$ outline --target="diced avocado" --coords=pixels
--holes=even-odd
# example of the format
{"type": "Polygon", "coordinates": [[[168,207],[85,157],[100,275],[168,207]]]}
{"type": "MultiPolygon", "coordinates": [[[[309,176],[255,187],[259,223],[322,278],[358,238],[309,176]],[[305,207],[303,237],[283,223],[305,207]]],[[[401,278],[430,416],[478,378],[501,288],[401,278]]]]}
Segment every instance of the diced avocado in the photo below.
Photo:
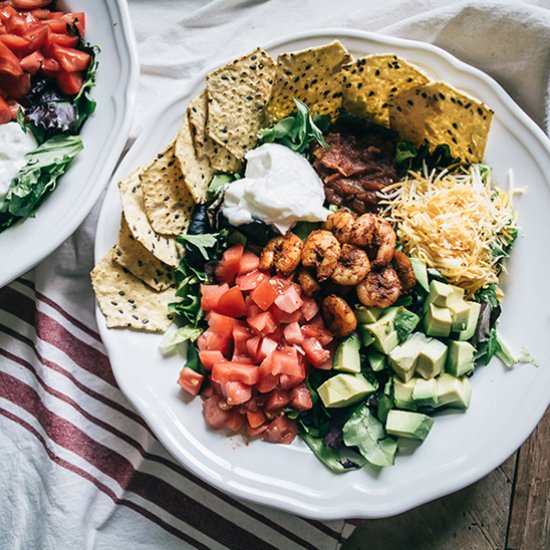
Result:
{"type": "Polygon", "coordinates": [[[474,370],[475,365],[474,362],[476,349],[469,343],[464,341],[450,341],[448,349],[448,353],[446,365],[446,371],[450,374],[457,377],[467,374],[474,370]]]}
{"type": "Polygon", "coordinates": [[[428,336],[448,337],[450,333],[452,325],[452,318],[450,310],[446,308],[437,306],[430,302],[424,318],[424,330],[428,336]]]}
{"type": "Polygon", "coordinates": [[[375,338],[367,328],[368,325],[363,325],[359,324],[358,327],[358,335],[360,339],[360,342],[363,347],[368,347],[375,342],[375,338]]]}
{"type": "Polygon", "coordinates": [[[444,370],[447,353],[447,346],[437,339],[429,338],[424,337],[424,340],[417,360],[415,372],[427,380],[438,375],[444,370]]]}
{"type": "Polygon", "coordinates": [[[452,318],[452,331],[460,331],[465,329],[467,325],[469,316],[470,308],[469,303],[462,299],[456,301],[449,304],[448,309],[450,310],[452,318]]]}
{"type": "Polygon", "coordinates": [[[405,382],[409,381],[412,377],[414,373],[419,353],[420,353],[425,337],[422,333],[414,333],[404,342],[393,349],[389,355],[389,364],[396,374],[405,382]]]}
{"type": "Polygon", "coordinates": [[[390,410],[388,413],[385,426],[388,434],[398,437],[413,439],[417,439],[423,441],[427,436],[430,431],[433,424],[433,419],[424,414],[413,412],[394,410],[390,410]]]}
{"type": "Polygon", "coordinates": [[[436,379],[433,378],[429,380],[416,379],[412,395],[413,400],[419,407],[426,406],[435,407],[437,404],[437,384],[436,379]]]}
{"type": "Polygon", "coordinates": [[[318,394],[326,408],[336,408],[348,406],[361,400],[365,397],[373,393],[376,389],[362,374],[345,374],[338,374],[327,380],[318,388],[318,394]]]}
{"type": "Polygon", "coordinates": [[[477,302],[466,302],[470,307],[468,314],[468,318],[466,324],[466,328],[458,332],[456,336],[458,340],[464,341],[468,340],[474,336],[478,321],[480,312],[481,304],[477,302]]]}
{"type": "Polygon", "coordinates": [[[359,351],[360,349],[360,343],[359,338],[356,334],[352,334],[339,343],[334,356],[333,368],[339,371],[351,373],[361,373],[361,363],[359,351]]]}
{"type": "Polygon", "coordinates": [[[387,355],[399,344],[398,334],[393,325],[393,320],[399,309],[398,307],[391,307],[386,310],[379,318],[376,322],[364,325],[362,325],[368,333],[374,337],[373,347],[387,355]]]}
{"type": "Polygon", "coordinates": [[[429,284],[427,268],[426,264],[421,260],[417,258],[410,258],[414,273],[416,277],[417,283],[421,285],[428,293],[430,289],[429,284]]]}
{"type": "Polygon", "coordinates": [[[417,406],[413,399],[413,394],[417,379],[412,379],[405,383],[401,382],[399,379],[394,377],[393,379],[392,394],[394,403],[396,407],[401,409],[416,410],[417,406]]]}
{"type": "Polygon", "coordinates": [[[471,397],[471,386],[467,377],[457,378],[447,373],[443,373],[436,379],[437,383],[437,389],[438,407],[444,406],[444,405],[466,409],[469,405],[471,397]]]}
{"type": "Polygon", "coordinates": [[[390,397],[386,395],[382,395],[378,400],[377,407],[377,417],[381,422],[385,423],[389,410],[394,409],[394,402],[390,397]]]}
{"type": "Polygon", "coordinates": [[[373,307],[368,307],[361,305],[355,307],[355,313],[358,323],[361,324],[373,323],[377,321],[381,314],[383,310],[373,307]]]}
{"type": "Polygon", "coordinates": [[[435,280],[432,280],[430,284],[430,291],[428,299],[430,303],[443,308],[447,308],[450,304],[464,298],[464,290],[461,288],[435,280]]]}
{"type": "Polygon", "coordinates": [[[377,350],[371,348],[367,352],[367,358],[372,370],[376,372],[384,370],[386,364],[385,355],[377,350]]]}

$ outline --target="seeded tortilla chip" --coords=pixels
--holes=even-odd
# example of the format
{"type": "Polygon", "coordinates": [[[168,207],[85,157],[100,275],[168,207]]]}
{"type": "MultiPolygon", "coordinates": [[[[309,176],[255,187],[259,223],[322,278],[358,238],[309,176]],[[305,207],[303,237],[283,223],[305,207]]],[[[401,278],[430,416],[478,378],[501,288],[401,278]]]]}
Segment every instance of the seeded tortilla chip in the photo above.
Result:
{"type": "Polygon", "coordinates": [[[146,214],[155,232],[164,235],[177,235],[185,232],[189,226],[192,217],[194,206],[194,200],[184,180],[180,165],[174,154],[174,145],[172,144],[167,150],[157,156],[155,160],[140,173],[140,180],[146,214]]]}
{"type": "Polygon", "coordinates": [[[258,48],[250,53],[214,71],[207,76],[207,90],[208,112],[206,130],[207,134],[215,141],[224,147],[239,160],[243,159],[245,154],[256,145],[258,131],[262,128],[264,116],[264,108],[270,96],[275,70],[275,64],[271,57],[264,51],[258,48]]]}
{"type": "Polygon", "coordinates": [[[429,78],[420,70],[396,55],[386,54],[382,55],[370,55],[354,61],[346,65],[342,69],[343,97],[343,106],[346,111],[358,116],[371,118],[378,124],[389,127],[389,101],[403,91],[429,82],[429,78]]]}
{"type": "Polygon", "coordinates": [[[112,257],[115,262],[129,270],[132,274],[157,291],[162,291],[168,288],[174,284],[174,276],[171,268],[156,258],[138,241],[133,237],[126,221],[123,216],[119,234],[118,241],[113,248],[113,253],[112,257]]]}
{"type": "Polygon", "coordinates": [[[205,201],[207,189],[213,174],[208,158],[199,158],[196,153],[193,143],[189,118],[185,117],[176,139],[174,152],[180,166],[187,187],[195,203],[199,204],[205,201]]]}
{"type": "Polygon", "coordinates": [[[431,152],[440,144],[448,144],[451,156],[466,162],[482,162],[493,113],[488,106],[471,96],[443,82],[432,82],[403,92],[393,99],[390,106],[390,126],[397,131],[403,139],[409,140],[417,146],[427,144],[431,152]]]}
{"type": "Polygon", "coordinates": [[[345,48],[339,41],[335,40],[329,44],[296,52],[284,53],[278,56],[276,74],[271,96],[266,109],[267,113],[272,121],[277,121],[289,115],[296,109],[293,98],[299,99],[307,105],[313,113],[326,114],[334,118],[342,103],[342,84],[339,72],[342,66],[350,61],[351,57],[345,48]]]}
{"type": "Polygon", "coordinates": [[[242,162],[233,155],[224,147],[213,140],[206,133],[207,109],[207,102],[206,91],[204,91],[190,103],[187,112],[193,140],[196,156],[200,159],[207,157],[210,162],[211,167],[214,171],[230,173],[238,172],[241,168],[242,162]]]}
{"type": "Polygon", "coordinates": [[[168,236],[162,236],[155,232],[149,221],[144,209],[143,199],[143,195],[139,178],[140,172],[138,170],[119,182],[119,191],[123,212],[133,237],[143,245],[155,258],[172,267],[177,267],[183,254],[183,247],[177,243],[174,237],[168,236]]]}
{"type": "Polygon", "coordinates": [[[137,330],[152,332],[166,331],[171,321],[168,312],[168,304],[175,301],[175,289],[170,288],[162,292],[157,292],[149,287],[112,259],[112,250],[110,250],[93,270],[91,274],[92,285],[100,308],[105,317],[108,328],[133,328],[137,330]]]}

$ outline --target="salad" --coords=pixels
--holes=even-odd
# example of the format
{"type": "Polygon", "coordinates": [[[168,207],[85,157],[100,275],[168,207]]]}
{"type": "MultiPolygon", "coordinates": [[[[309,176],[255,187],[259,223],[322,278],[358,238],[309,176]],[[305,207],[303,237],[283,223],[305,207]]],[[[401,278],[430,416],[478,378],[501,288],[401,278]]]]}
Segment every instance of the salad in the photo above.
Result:
{"type": "Polygon", "coordinates": [[[92,272],[92,283],[108,327],[166,333],[161,348],[166,354],[185,346],[187,358],[177,382],[187,396],[200,396],[207,427],[273,443],[291,444],[298,436],[332,472],[343,473],[367,466],[382,467],[394,464],[402,439],[424,441],[441,410],[465,411],[470,404],[474,371],[497,355],[508,368],[531,357],[515,357],[497,332],[503,293],[498,283],[519,231],[512,200],[521,190],[498,188],[483,157],[493,113],[487,105],[444,82],[436,81],[397,55],[385,54],[353,59],[340,41],[280,56],[275,60],[259,48],[207,75],[205,90],[190,102],[180,132],[162,153],[119,183],[123,215],[118,241],[92,272]]]}
{"type": "Polygon", "coordinates": [[[87,119],[95,109],[95,102],[89,95],[95,83],[97,49],[85,41],[85,14],[57,11],[50,0],[7,0],[0,3],[0,142],[3,146],[0,155],[0,232],[33,215],[46,196],[55,189],[58,181],[83,146],[79,133],[87,119]]]}

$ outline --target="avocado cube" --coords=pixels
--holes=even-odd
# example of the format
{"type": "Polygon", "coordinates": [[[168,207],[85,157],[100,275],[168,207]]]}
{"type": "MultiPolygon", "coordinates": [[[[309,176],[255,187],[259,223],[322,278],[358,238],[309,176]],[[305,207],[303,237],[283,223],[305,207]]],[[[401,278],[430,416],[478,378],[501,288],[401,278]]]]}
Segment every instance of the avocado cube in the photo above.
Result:
{"type": "Polygon", "coordinates": [[[376,372],[384,370],[386,364],[385,355],[377,350],[371,348],[367,352],[367,358],[369,362],[371,369],[376,372]]]}
{"type": "Polygon", "coordinates": [[[469,380],[465,377],[458,378],[446,373],[442,373],[437,379],[437,388],[438,408],[445,405],[464,409],[468,408],[471,398],[471,386],[469,380]]]}
{"type": "Polygon", "coordinates": [[[416,365],[415,372],[427,380],[440,374],[444,369],[447,353],[447,346],[437,339],[427,338],[424,337],[424,340],[421,347],[416,365]]]}
{"type": "Polygon", "coordinates": [[[336,408],[345,407],[360,401],[365,397],[373,393],[376,389],[362,374],[348,374],[342,373],[334,376],[323,383],[318,389],[318,394],[326,408],[336,408]]]}
{"type": "Polygon", "coordinates": [[[414,273],[418,284],[427,291],[429,292],[430,289],[429,284],[427,268],[426,264],[421,260],[417,258],[410,258],[414,273]]]}
{"type": "Polygon", "coordinates": [[[392,392],[393,400],[396,407],[401,409],[416,410],[417,406],[413,398],[413,394],[415,386],[418,380],[414,378],[405,383],[400,381],[397,377],[393,378],[392,392]]]}
{"type": "Polygon", "coordinates": [[[363,325],[359,324],[358,327],[358,335],[360,339],[360,342],[363,347],[368,347],[375,342],[375,338],[367,328],[368,325],[363,325]]]}
{"type": "Polygon", "coordinates": [[[359,338],[356,334],[352,334],[339,343],[334,356],[333,368],[339,371],[351,373],[361,373],[360,346],[359,338]]]}
{"type": "Polygon", "coordinates": [[[451,341],[449,344],[446,366],[446,371],[453,376],[458,377],[473,371],[475,366],[474,362],[476,349],[469,343],[464,341],[451,341]]]}
{"type": "Polygon", "coordinates": [[[465,341],[470,339],[474,336],[478,321],[481,307],[481,304],[477,302],[467,302],[470,308],[468,313],[468,317],[465,329],[460,331],[456,334],[456,338],[461,341],[465,341]]]}
{"type": "Polygon", "coordinates": [[[456,301],[449,304],[448,309],[450,310],[452,318],[452,331],[460,331],[465,329],[467,325],[469,316],[470,308],[469,303],[462,299],[456,301]]]}
{"type": "Polygon", "coordinates": [[[413,390],[412,397],[413,400],[419,407],[424,406],[436,407],[437,403],[437,384],[436,379],[433,378],[429,380],[417,379],[413,390]]]}
{"type": "Polygon", "coordinates": [[[394,410],[390,410],[388,413],[385,426],[388,434],[398,437],[421,440],[422,441],[426,438],[431,429],[433,422],[432,418],[424,414],[413,412],[394,410]]]}
{"type": "Polygon", "coordinates": [[[368,307],[361,305],[355,307],[355,313],[357,320],[359,324],[365,324],[372,323],[376,322],[382,313],[383,310],[373,307],[368,307]]]}
{"type": "Polygon", "coordinates": [[[409,381],[412,377],[414,373],[417,361],[425,336],[421,333],[414,333],[404,342],[393,349],[389,355],[389,364],[396,374],[405,382],[409,381]]]}
{"type": "Polygon", "coordinates": [[[427,335],[431,336],[448,337],[451,331],[452,325],[452,316],[450,310],[447,308],[437,306],[430,302],[424,318],[424,328],[427,335]]]}
{"type": "Polygon", "coordinates": [[[379,351],[387,355],[399,344],[398,334],[393,325],[393,320],[399,309],[398,307],[391,307],[386,310],[376,322],[364,325],[361,325],[367,333],[374,337],[373,346],[379,351]]]}
{"type": "Polygon", "coordinates": [[[430,284],[430,290],[428,299],[429,303],[433,304],[436,306],[447,308],[450,304],[464,298],[464,291],[462,288],[435,280],[432,280],[430,284]]]}

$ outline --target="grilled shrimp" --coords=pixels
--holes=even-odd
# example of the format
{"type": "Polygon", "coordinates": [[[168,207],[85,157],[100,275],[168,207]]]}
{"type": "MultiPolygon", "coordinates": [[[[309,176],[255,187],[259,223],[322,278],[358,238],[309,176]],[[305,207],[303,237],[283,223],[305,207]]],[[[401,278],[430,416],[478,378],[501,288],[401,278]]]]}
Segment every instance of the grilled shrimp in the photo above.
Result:
{"type": "Polygon", "coordinates": [[[403,294],[409,294],[413,289],[416,284],[417,279],[410,259],[402,252],[398,250],[395,250],[393,258],[397,266],[397,273],[401,283],[403,294]]]}
{"type": "Polygon", "coordinates": [[[341,249],[336,268],[332,274],[331,278],[336,284],[347,286],[354,286],[364,279],[370,270],[370,263],[367,253],[363,250],[348,244],[344,244],[341,249]]]}
{"type": "Polygon", "coordinates": [[[338,210],[338,211],[331,213],[322,227],[324,229],[332,232],[336,237],[340,243],[344,244],[349,242],[350,235],[353,228],[356,216],[348,210],[338,210]]]}
{"type": "Polygon", "coordinates": [[[322,306],[323,317],[329,329],[338,337],[343,337],[347,336],[355,331],[357,327],[357,320],[353,311],[346,301],[342,298],[331,293],[323,299],[322,306]]]}
{"type": "Polygon", "coordinates": [[[289,233],[284,236],[276,237],[270,240],[263,249],[260,258],[259,269],[266,270],[270,270],[273,266],[277,272],[285,277],[289,277],[300,264],[303,243],[301,239],[293,233],[289,233]]]}
{"type": "Polygon", "coordinates": [[[397,301],[401,293],[401,284],[398,275],[392,266],[388,265],[379,270],[371,271],[362,282],[357,285],[356,289],[358,298],[361,303],[368,307],[376,307],[382,309],[390,306],[397,301]]]}
{"type": "Polygon", "coordinates": [[[308,270],[304,268],[300,268],[297,275],[298,281],[305,296],[313,296],[322,289],[312,273],[308,270]]]}
{"type": "Polygon", "coordinates": [[[318,281],[321,282],[329,278],[332,274],[337,264],[340,251],[340,244],[334,235],[330,232],[326,230],[315,230],[309,234],[304,244],[302,252],[302,263],[304,267],[315,268],[318,281]]]}
{"type": "Polygon", "coordinates": [[[374,257],[373,264],[376,266],[384,266],[391,262],[395,250],[396,242],[396,235],[390,223],[386,220],[374,214],[364,214],[355,221],[353,229],[350,236],[349,242],[354,245],[369,248],[374,257]]]}

